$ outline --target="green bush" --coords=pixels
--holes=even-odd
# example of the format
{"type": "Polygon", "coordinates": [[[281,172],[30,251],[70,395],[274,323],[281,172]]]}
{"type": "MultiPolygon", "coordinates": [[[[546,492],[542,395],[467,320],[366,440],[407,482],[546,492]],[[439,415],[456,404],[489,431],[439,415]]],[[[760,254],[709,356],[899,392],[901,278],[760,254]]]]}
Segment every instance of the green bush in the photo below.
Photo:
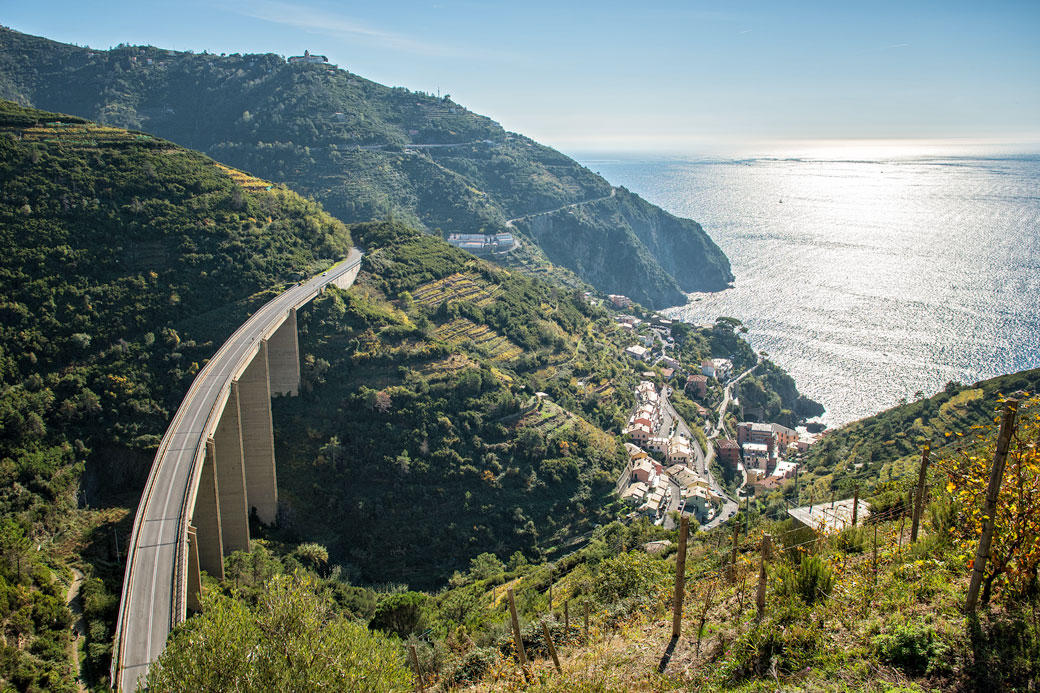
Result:
{"type": "Polygon", "coordinates": [[[879,634],[873,638],[873,646],[881,660],[912,675],[932,675],[944,673],[951,669],[950,655],[952,651],[951,645],[943,640],[931,626],[915,623],[895,624],[891,631],[879,634]]]}
{"type": "Polygon", "coordinates": [[[782,566],[777,571],[779,585],[777,591],[781,596],[798,598],[808,606],[830,595],[834,581],[832,568],[824,561],[817,556],[806,556],[796,567],[782,566]]]}

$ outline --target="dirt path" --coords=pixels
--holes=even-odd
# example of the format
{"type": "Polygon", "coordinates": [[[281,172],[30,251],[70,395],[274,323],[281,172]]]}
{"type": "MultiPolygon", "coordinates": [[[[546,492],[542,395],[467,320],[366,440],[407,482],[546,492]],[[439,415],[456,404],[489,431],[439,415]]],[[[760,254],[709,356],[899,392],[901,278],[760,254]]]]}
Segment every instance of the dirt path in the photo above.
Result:
{"type": "Polygon", "coordinates": [[[78,569],[73,566],[72,570],[74,578],[67,591],[66,598],[66,604],[73,614],[75,620],[72,629],[74,636],[69,645],[69,655],[77,675],[76,682],[78,689],[81,693],[86,693],[87,689],[83,684],[80,669],[80,649],[86,634],[86,625],[83,615],[82,599],[80,593],[80,589],[85,575],[78,569]]]}

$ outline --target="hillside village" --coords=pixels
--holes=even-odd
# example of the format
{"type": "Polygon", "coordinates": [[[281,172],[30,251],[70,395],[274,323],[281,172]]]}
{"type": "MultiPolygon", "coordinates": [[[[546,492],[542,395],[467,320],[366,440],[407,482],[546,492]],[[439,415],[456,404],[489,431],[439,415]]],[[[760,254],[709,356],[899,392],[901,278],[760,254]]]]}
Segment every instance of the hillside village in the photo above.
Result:
{"type": "MultiPolygon", "coordinates": [[[[656,369],[646,370],[634,393],[636,403],[622,432],[629,459],[616,482],[616,493],[633,509],[629,517],[646,517],[669,530],[675,526],[677,516],[693,516],[701,525],[712,527],[734,515],[738,501],[714,478],[712,463],[732,469],[739,479],[736,496],[768,492],[795,480],[801,455],[807,452],[817,438],[805,429],[798,430],[773,422],[743,421],[734,424],[726,419],[731,409],[741,410],[735,388],[743,377],[756,369],[757,365],[737,374],[730,358],[707,358],[691,365],[681,362],[672,333],[672,321],[655,313],[646,320],[626,311],[613,316],[619,328],[638,340],[623,351],[640,365],[656,369]],[[680,383],[684,394],[694,402],[698,419],[688,422],[673,408],[669,397],[680,383]],[[691,432],[690,423],[698,427],[697,433],[691,432]]],[[[631,299],[622,295],[608,295],[608,302],[621,311],[632,308],[631,299]]],[[[697,325],[698,330],[711,330],[712,325],[697,325]]]]}

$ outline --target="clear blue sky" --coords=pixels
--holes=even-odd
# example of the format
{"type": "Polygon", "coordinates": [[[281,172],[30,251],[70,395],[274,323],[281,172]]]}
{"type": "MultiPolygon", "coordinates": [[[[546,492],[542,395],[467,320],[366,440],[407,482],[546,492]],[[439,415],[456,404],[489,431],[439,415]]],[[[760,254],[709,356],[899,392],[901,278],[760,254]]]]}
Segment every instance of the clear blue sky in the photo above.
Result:
{"type": "Polygon", "coordinates": [[[272,52],[290,56],[309,49],[356,73],[385,84],[444,94],[512,129],[568,151],[626,149],[694,150],[705,143],[827,138],[975,138],[1020,141],[1040,140],[1040,2],[958,1],[685,2],[677,0],[570,2],[564,0],[395,2],[340,2],[284,0],[54,1],[43,3],[6,1],[0,21],[11,28],[65,42],[105,49],[121,42],[209,52],[272,52]]]}

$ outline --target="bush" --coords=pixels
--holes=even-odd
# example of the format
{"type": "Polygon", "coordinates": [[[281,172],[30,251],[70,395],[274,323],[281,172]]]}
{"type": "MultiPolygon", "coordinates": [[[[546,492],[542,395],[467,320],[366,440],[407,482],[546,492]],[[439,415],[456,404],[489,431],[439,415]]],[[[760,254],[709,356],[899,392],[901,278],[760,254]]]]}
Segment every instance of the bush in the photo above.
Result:
{"type": "Polygon", "coordinates": [[[823,560],[815,556],[806,556],[797,567],[781,566],[778,571],[779,585],[777,590],[780,595],[787,597],[798,597],[807,605],[811,605],[829,595],[833,586],[833,571],[823,560]]]}
{"type": "Polygon", "coordinates": [[[490,670],[499,657],[499,653],[497,649],[489,647],[478,647],[470,650],[458,661],[447,676],[448,683],[453,686],[457,686],[478,681],[490,670]]]}
{"type": "Polygon", "coordinates": [[[880,634],[873,639],[873,646],[881,660],[912,675],[932,675],[946,672],[952,667],[949,658],[953,648],[939,636],[932,627],[916,623],[909,624],[896,624],[890,632],[880,634]]]}

